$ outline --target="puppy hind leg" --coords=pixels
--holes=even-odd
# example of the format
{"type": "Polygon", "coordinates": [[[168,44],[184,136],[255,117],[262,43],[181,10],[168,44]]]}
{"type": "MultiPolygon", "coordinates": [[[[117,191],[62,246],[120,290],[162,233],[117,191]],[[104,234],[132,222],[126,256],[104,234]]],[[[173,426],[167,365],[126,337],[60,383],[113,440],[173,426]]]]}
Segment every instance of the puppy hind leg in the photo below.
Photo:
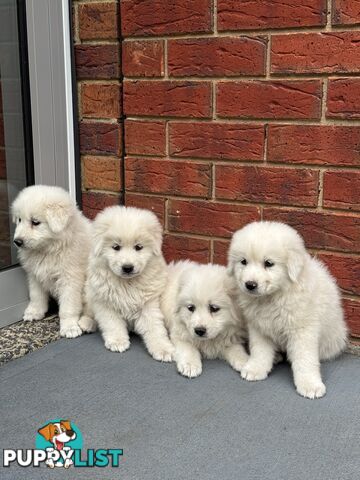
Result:
{"type": "Polygon", "coordinates": [[[94,317],[94,313],[90,307],[88,303],[85,303],[82,314],[79,321],[79,325],[81,329],[84,333],[92,333],[96,331],[97,329],[97,323],[94,317]]]}
{"type": "Polygon", "coordinates": [[[29,291],[30,301],[23,315],[23,320],[27,321],[38,320],[43,319],[48,309],[48,293],[43,289],[41,285],[36,279],[33,275],[29,274],[28,277],[29,291]]]}
{"type": "Polygon", "coordinates": [[[244,346],[240,344],[232,344],[224,349],[222,353],[222,358],[228,362],[235,371],[241,372],[241,370],[249,359],[249,357],[245,350],[244,346]]]}

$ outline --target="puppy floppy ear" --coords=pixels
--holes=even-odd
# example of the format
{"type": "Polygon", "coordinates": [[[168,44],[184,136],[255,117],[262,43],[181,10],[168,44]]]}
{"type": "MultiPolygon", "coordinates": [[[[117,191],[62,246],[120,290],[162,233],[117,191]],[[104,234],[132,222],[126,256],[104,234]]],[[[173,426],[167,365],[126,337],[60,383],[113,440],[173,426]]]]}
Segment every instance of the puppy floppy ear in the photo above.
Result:
{"type": "Polygon", "coordinates": [[[62,231],[66,226],[71,216],[72,212],[72,208],[73,208],[71,204],[62,204],[56,203],[49,205],[46,209],[45,214],[46,220],[50,228],[53,233],[58,233],[62,231]]]}
{"type": "Polygon", "coordinates": [[[41,435],[48,441],[52,438],[52,424],[50,423],[46,425],[37,431],[41,435]]]}
{"type": "Polygon", "coordinates": [[[162,254],[162,250],[163,232],[162,227],[159,221],[156,218],[156,222],[154,222],[150,230],[150,232],[152,239],[152,246],[153,252],[155,256],[161,256],[162,254]]]}
{"type": "Polygon", "coordinates": [[[295,250],[290,250],[288,254],[287,267],[289,277],[292,282],[296,283],[298,280],[304,266],[305,260],[305,252],[299,249],[295,250]]]}

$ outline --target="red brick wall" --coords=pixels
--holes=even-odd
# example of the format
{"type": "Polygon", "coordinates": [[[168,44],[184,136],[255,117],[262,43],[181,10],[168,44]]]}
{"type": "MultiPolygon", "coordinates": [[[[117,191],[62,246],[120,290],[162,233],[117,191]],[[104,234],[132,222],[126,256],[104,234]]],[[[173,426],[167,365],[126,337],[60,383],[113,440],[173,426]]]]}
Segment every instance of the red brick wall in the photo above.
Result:
{"type": "Polygon", "coordinates": [[[329,265],[344,293],[344,305],[353,334],[360,336],[360,9],[358,0],[121,0],[122,72],[124,74],[123,92],[115,79],[120,79],[120,71],[111,68],[109,45],[119,50],[118,1],[74,5],[80,22],[76,47],[83,59],[79,66],[82,122],[97,132],[82,136],[85,199],[102,195],[101,201],[93,203],[102,206],[115,197],[93,192],[116,191],[120,184],[114,178],[121,154],[113,149],[111,133],[102,130],[118,124],[119,106],[122,97],[125,119],[125,204],[152,208],[165,224],[165,252],[168,260],[186,257],[204,262],[225,262],[228,241],[234,230],[255,219],[282,219],[302,232],[309,248],[329,265]],[[105,48],[94,59],[78,48],[105,48]]]}

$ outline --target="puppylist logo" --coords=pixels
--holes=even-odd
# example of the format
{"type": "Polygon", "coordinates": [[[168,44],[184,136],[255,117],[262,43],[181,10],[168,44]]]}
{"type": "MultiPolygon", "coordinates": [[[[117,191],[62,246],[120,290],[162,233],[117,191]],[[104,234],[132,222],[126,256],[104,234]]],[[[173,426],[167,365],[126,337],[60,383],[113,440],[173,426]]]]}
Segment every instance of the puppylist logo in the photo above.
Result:
{"type": "Polygon", "coordinates": [[[62,468],[77,467],[118,467],[120,463],[120,459],[123,454],[123,449],[89,449],[82,452],[83,444],[83,440],[81,432],[75,424],[69,420],[55,419],[48,422],[38,429],[35,441],[36,449],[7,449],[3,450],[3,467],[9,467],[16,465],[23,467],[38,467],[43,464],[52,469],[58,467],[62,468]]]}

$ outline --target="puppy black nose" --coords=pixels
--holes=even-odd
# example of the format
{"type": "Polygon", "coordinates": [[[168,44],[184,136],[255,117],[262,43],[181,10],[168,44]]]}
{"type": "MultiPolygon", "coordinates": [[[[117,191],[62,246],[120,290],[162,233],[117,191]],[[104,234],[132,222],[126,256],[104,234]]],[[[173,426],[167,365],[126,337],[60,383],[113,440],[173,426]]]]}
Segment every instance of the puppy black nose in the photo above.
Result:
{"type": "Polygon", "coordinates": [[[197,336],[202,337],[206,334],[206,328],[200,327],[199,328],[195,328],[194,330],[197,336]]]}
{"type": "Polygon", "coordinates": [[[75,432],[71,429],[67,430],[66,429],[66,434],[70,437],[72,437],[73,436],[75,432]]]}
{"type": "Polygon", "coordinates": [[[252,281],[248,281],[244,283],[246,284],[245,285],[247,289],[251,291],[256,289],[258,285],[257,282],[252,281]]]}
{"type": "Polygon", "coordinates": [[[125,264],[127,265],[123,265],[122,268],[123,273],[129,274],[133,272],[134,268],[134,266],[130,264],[125,264]]]}
{"type": "Polygon", "coordinates": [[[23,245],[23,240],[19,238],[15,238],[14,241],[15,245],[18,247],[24,246],[23,245]]]}

